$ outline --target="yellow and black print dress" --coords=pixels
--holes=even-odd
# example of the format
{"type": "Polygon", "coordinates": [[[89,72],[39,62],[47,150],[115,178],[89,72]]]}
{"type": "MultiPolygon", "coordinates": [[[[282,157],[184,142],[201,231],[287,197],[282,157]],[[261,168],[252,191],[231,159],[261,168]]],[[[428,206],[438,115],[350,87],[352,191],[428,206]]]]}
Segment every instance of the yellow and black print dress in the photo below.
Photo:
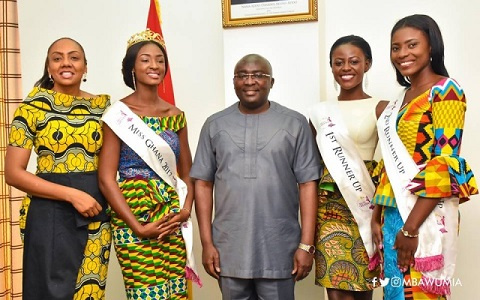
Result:
{"type": "MultiPolygon", "coordinates": [[[[324,168],[323,174],[320,179],[318,191],[318,205],[315,242],[316,246],[315,259],[315,284],[330,289],[334,289],[359,292],[373,290],[372,279],[379,276],[379,269],[369,270],[369,258],[363,242],[357,222],[341,192],[327,168],[324,168]]],[[[366,165],[367,170],[371,173],[376,165],[373,159],[378,139],[377,136],[375,108],[379,101],[376,97],[338,102],[339,109],[350,139],[354,142],[360,156],[366,165]]]]}
{"type": "Polygon", "coordinates": [[[69,202],[58,201],[27,195],[23,201],[20,216],[21,228],[24,239],[23,299],[104,299],[111,237],[109,219],[105,212],[106,202],[98,189],[97,178],[98,153],[103,141],[100,119],[109,102],[109,95],[103,95],[87,98],[76,97],[41,88],[35,87],[16,111],[12,125],[9,140],[11,146],[35,150],[37,157],[37,166],[36,175],[46,180],[83,190],[93,196],[104,208],[100,214],[92,218],[83,218],[69,202]]]}

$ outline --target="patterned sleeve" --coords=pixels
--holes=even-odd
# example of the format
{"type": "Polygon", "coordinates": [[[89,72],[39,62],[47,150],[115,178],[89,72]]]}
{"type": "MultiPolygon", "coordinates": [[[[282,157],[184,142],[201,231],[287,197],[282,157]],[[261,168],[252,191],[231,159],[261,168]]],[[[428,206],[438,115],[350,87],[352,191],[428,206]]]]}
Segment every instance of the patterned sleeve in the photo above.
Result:
{"type": "Polygon", "coordinates": [[[38,109],[33,106],[26,104],[21,104],[15,111],[13,120],[11,126],[9,137],[9,145],[23,148],[28,149],[32,149],[34,144],[34,140],[36,135],[36,123],[38,116],[38,109]]]}
{"type": "Polygon", "coordinates": [[[415,194],[422,197],[437,198],[449,197],[453,195],[459,197],[461,201],[468,200],[470,195],[478,193],[477,185],[472,171],[464,158],[459,156],[466,108],[466,100],[463,89],[453,79],[446,79],[443,83],[435,86],[431,89],[432,117],[434,139],[432,149],[432,158],[425,165],[421,166],[421,170],[412,181],[414,188],[409,189],[415,194]]]}
{"type": "Polygon", "coordinates": [[[176,120],[177,126],[174,126],[179,130],[185,127],[187,123],[186,119],[185,114],[186,113],[182,112],[177,116],[176,120]]]}

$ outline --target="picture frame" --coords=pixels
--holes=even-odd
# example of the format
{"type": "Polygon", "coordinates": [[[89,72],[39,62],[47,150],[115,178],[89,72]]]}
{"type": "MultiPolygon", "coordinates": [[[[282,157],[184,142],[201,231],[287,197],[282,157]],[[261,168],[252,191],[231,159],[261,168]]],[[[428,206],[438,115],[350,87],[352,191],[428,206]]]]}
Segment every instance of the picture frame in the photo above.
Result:
{"type": "Polygon", "coordinates": [[[282,23],[309,21],[318,21],[318,5],[317,0],[222,0],[222,18],[224,28],[255,25],[282,23]]]}

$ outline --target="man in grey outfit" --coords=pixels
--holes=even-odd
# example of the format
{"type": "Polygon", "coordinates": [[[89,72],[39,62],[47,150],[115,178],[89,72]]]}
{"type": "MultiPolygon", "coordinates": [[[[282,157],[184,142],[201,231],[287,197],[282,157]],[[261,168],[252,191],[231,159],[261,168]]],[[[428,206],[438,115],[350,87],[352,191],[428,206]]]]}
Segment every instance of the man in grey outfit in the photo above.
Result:
{"type": "Polygon", "coordinates": [[[314,253],[314,236],[317,206],[317,188],[316,181],[320,176],[321,171],[318,153],[308,122],[303,115],[267,99],[274,80],[270,63],[260,55],[251,54],[244,57],[236,64],[233,82],[239,102],[209,117],[203,126],[190,176],[196,179],[195,188],[196,210],[203,250],[202,261],[206,272],[218,280],[224,300],[256,299],[289,300],[294,299],[294,282],[306,277],[311,270],[314,253]],[[212,224],[213,200],[215,192],[215,216],[212,224]],[[298,220],[299,207],[301,215],[301,227],[298,220]]]}

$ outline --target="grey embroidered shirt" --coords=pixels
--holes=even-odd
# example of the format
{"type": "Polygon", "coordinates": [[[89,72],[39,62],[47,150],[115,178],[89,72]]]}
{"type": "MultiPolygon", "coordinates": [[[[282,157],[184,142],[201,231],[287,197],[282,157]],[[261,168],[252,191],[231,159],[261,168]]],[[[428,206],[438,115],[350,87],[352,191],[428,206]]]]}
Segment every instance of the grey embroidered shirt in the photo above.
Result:
{"type": "Polygon", "coordinates": [[[220,254],[221,276],[244,278],[290,278],[293,267],[293,256],[300,239],[300,228],[298,220],[299,202],[298,184],[319,179],[321,171],[319,157],[308,122],[304,116],[271,100],[269,110],[260,114],[244,114],[239,111],[237,103],[209,117],[203,126],[190,176],[194,178],[214,183],[215,212],[212,227],[213,241],[220,254]]]}

